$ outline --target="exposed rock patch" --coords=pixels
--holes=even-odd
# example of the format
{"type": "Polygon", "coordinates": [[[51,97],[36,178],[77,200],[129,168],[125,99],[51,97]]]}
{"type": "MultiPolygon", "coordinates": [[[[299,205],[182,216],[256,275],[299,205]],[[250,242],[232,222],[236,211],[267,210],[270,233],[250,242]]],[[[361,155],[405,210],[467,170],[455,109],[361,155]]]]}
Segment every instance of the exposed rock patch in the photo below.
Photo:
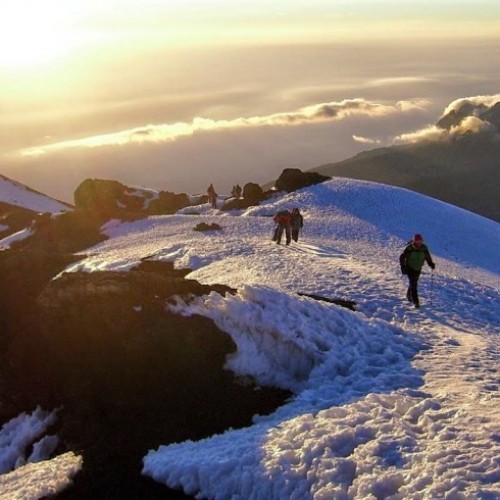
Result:
{"type": "Polygon", "coordinates": [[[249,182],[245,184],[242,193],[242,197],[238,198],[231,198],[226,201],[223,206],[221,210],[234,210],[232,209],[242,210],[247,208],[251,206],[255,206],[260,204],[260,202],[268,198],[271,192],[264,192],[262,188],[256,183],[249,182]]]}
{"type": "Polygon", "coordinates": [[[316,172],[303,172],[299,169],[293,168],[286,168],[276,181],[275,188],[279,191],[292,192],[305,187],[324,182],[331,178],[327,177],[316,172]]]}
{"type": "Polygon", "coordinates": [[[149,215],[171,214],[180,209],[190,205],[188,195],[183,193],[179,194],[162,191],[158,192],[141,188],[128,187],[117,181],[100,179],[86,179],[76,189],[74,193],[75,207],[77,209],[93,213],[105,218],[119,217],[127,219],[149,215]]]}
{"type": "Polygon", "coordinates": [[[59,452],[74,451],[83,455],[84,465],[73,486],[57,497],[78,499],[99,498],[183,498],[182,493],[172,492],[141,475],[142,459],[149,449],[172,442],[206,437],[229,428],[250,425],[252,416],[257,413],[268,413],[280,405],[289,394],[284,391],[269,389],[255,390],[255,386],[242,384],[224,366],[226,356],[236,349],[232,339],[205,317],[184,317],[167,312],[165,304],[174,294],[186,298],[211,292],[230,293],[234,291],[224,286],[206,286],[185,278],[186,271],[176,271],[170,263],[146,261],[129,273],[68,273],[53,281],[49,280],[75,257],[29,251],[8,251],[0,255],[0,270],[13,268],[8,281],[18,285],[10,290],[10,301],[1,307],[12,307],[12,314],[4,318],[0,338],[3,347],[0,357],[3,384],[0,388],[0,416],[2,421],[39,404],[48,409],[60,407],[58,435],[62,438],[59,452]]]}

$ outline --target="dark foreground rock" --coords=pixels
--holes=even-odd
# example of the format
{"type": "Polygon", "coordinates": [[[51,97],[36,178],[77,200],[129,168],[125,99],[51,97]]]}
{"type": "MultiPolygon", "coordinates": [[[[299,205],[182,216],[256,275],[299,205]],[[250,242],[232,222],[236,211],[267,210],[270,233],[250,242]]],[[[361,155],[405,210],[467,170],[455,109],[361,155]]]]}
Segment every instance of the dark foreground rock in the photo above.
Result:
{"type": "Polygon", "coordinates": [[[197,440],[225,430],[250,425],[253,414],[271,412],[290,395],[284,391],[260,388],[239,381],[224,367],[225,357],[236,349],[230,337],[219,330],[211,320],[201,317],[185,318],[166,311],[165,304],[174,295],[187,297],[211,292],[232,293],[229,288],[221,286],[209,287],[184,278],[185,272],[174,270],[171,264],[147,262],[127,273],[66,274],[54,281],[49,281],[75,257],[31,251],[9,251],[0,254],[0,267],[4,284],[1,304],[0,359],[0,423],[4,422],[23,411],[32,411],[38,404],[47,409],[60,408],[56,432],[62,440],[58,452],[72,451],[83,456],[84,468],[75,478],[74,485],[57,496],[63,499],[133,499],[184,498],[182,493],[172,491],[141,475],[142,459],[148,451],[161,445],[188,439],[197,440]]]}

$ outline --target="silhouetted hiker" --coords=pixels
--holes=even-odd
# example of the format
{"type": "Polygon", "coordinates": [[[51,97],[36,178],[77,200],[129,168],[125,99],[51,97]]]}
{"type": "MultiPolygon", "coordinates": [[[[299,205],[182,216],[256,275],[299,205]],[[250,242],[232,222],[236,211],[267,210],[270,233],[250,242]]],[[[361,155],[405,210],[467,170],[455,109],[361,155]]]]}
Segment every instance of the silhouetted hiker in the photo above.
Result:
{"type": "Polygon", "coordinates": [[[400,256],[400,264],[402,273],[408,276],[409,281],[409,285],[406,296],[409,302],[413,302],[416,308],[420,308],[418,293],[418,280],[425,260],[433,271],[435,268],[435,264],[433,261],[427,246],[423,242],[423,237],[419,234],[415,234],[413,238],[405,248],[403,252],[400,256]]]}
{"type": "Polygon", "coordinates": [[[289,245],[291,240],[291,228],[290,224],[291,218],[291,213],[287,210],[282,210],[275,215],[273,219],[277,224],[274,232],[273,239],[277,244],[280,244],[283,233],[285,230],[286,240],[286,245],[289,245]]]}
{"type": "Polygon", "coordinates": [[[290,226],[291,224],[291,235],[292,239],[296,242],[298,241],[299,233],[301,230],[303,226],[303,217],[300,212],[298,208],[295,208],[292,210],[290,226]]]}
{"type": "Polygon", "coordinates": [[[242,189],[240,185],[238,184],[232,187],[231,195],[235,198],[240,198],[242,194],[242,189]]]}
{"type": "Polygon", "coordinates": [[[217,207],[216,203],[217,199],[217,194],[212,183],[211,183],[207,190],[208,198],[208,202],[211,204],[212,208],[216,208],[217,207]]]}

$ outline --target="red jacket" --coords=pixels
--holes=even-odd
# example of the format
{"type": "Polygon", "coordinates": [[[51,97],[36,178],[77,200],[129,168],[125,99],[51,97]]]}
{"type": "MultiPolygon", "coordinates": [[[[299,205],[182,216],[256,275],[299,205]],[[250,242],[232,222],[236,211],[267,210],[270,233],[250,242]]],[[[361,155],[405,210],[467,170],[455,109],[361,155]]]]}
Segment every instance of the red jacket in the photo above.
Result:
{"type": "Polygon", "coordinates": [[[273,219],[276,223],[280,224],[285,226],[290,224],[291,220],[291,216],[290,212],[286,211],[281,211],[276,214],[273,219]]]}

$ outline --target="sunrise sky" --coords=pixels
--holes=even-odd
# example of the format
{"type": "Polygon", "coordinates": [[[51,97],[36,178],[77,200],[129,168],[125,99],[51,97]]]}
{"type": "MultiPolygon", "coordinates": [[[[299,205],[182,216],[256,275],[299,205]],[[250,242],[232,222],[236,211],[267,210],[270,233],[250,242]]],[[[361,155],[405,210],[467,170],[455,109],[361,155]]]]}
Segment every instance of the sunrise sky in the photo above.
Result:
{"type": "Polygon", "coordinates": [[[74,189],[87,177],[112,178],[128,184],[173,191],[202,192],[211,181],[221,193],[247,181],[262,183],[275,179],[285,167],[309,168],[346,158],[369,148],[389,145],[437,121],[449,103],[464,97],[497,95],[500,91],[500,4],[497,0],[457,1],[323,0],[196,0],[70,0],[2,0],[0,22],[0,173],[71,203],[74,189]]]}

